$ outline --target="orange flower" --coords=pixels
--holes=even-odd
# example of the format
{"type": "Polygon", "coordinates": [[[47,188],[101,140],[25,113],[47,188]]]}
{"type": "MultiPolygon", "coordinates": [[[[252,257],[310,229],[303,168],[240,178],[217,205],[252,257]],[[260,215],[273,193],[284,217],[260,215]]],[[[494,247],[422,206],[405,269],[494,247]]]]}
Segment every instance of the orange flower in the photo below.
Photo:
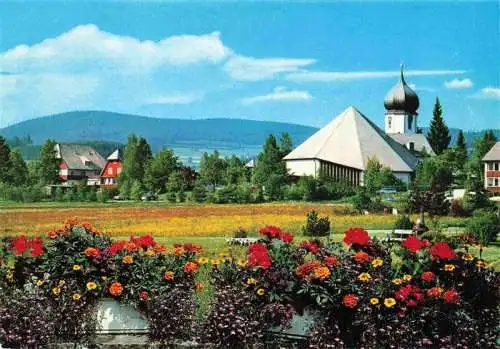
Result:
{"type": "Polygon", "coordinates": [[[157,243],[153,248],[155,253],[162,253],[166,251],[166,247],[164,245],[160,244],[157,243]]]}
{"type": "Polygon", "coordinates": [[[132,252],[136,250],[137,250],[137,245],[135,243],[131,242],[127,242],[124,247],[130,252],[132,252]]]}
{"type": "Polygon", "coordinates": [[[359,251],[355,253],[354,258],[356,262],[362,264],[370,261],[370,257],[367,253],[362,251],[359,251]]]}
{"type": "Polygon", "coordinates": [[[188,273],[195,272],[198,270],[198,264],[194,262],[189,262],[185,264],[184,268],[184,272],[188,273]]]}
{"type": "Polygon", "coordinates": [[[166,271],[164,274],[164,279],[169,280],[173,280],[174,278],[174,272],[170,271],[166,271]]]}
{"type": "Polygon", "coordinates": [[[95,257],[100,255],[100,250],[97,248],[89,247],[84,250],[84,254],[88,257],[95,257]]]}
{"type": "Polygon", "coordinates": [[[433,287],[427,291],[427,295],[431,297],[438,297],[442,294],[443,290],[442,288],[438,287],[433,287]]]}
{"type": "Polygon", "coordinates": [[[184,251],[184,248],[182,247],[176,247],[174,251],[174,253],[176,256],[180,256],[184,251]]]}
{"type": "Polygon", "coordinates": [[[197,282],[195,286],[197,288],[195,289],[200,291],[204,289],[204,285],[202,283],[198,282],[197,282]]]}
{"type": "Polygon", "coordinates": [[[118,282],[114,282],[110,285],[109,290],[110,294],[114,296],[120,296],[123,291],[123,286],[118,282]]]}
{"type": "Polygon", "coordinates": [[[314,277],[318,279],[323,280],[327,278],[331,275],[330,270],[327,268],[329,267],[318,267],[314,269],[314,277]]]}
{"type": "Polygon", "coordinates": [[[133,262],[133,257],[131,255],[127,255],[122,258],[122,262],[125,264],[132,264],[133,262]]]}
{"type": "Polygon", "coordinates": [[[92,226],[90,223],[82,223],[81,227],[82,225],[82,229],[83,228],[87,231],[91,231],[93,227],[92,226]]]}
{"type": "Polygon", "coordinates": [[[52,231],[47,232],[47,237],[51,239],[55,239],[57,236],[58,235],[57,232],[52,230],[52,231]]]}

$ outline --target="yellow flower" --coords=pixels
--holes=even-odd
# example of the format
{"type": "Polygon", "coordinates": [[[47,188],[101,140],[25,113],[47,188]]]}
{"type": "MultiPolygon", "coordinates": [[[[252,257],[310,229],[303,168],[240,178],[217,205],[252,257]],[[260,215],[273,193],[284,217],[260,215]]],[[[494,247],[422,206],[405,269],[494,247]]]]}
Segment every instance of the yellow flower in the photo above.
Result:
{"type": "Polygon", "coordinates": [[[255,278],[249,277],[251,278],[248,278],[246,283],[249,285],[254,285],[258,282],[257,281],[255,278]]]}
{"type": "Polygon", "coordinates": [[[201,265],[207,264],[209,261],[210,260],[206,257],[201,257],[198,259],[198,263],[201,265]]]}
{"type": "Polygon", "coordinates": [[[42,280],[38,280],[36,284],[39,288],[40,287],[44,284],[44,281],[42,280]]]}
{"type": "Polygon", "coordinates": [[[381,258],[376,258],[372,261],[371,265],[375,268],[382,266],[384,262],[383,261],[381,258]]]}
{"type": "Polygon", "coordinates": [[[384,300],[384,304],[387,308],[391,308],[392,307],[396,304],[396,300],[393,298],[385,298],[384,300]]]}
{"type": "Polygon", "coordinates": [[[260,296],[263,296],[265,294],[265,290],[261,288],[259,289],[258,289],[256,293],[260,296]]]}
{"type": "Polygon", "coordinates": [[[89,290],[93,290],[97,288],[97,284],[94,282],[88,282],[86,285],[87,289],[89,290]]]}
{"type": "Polygon", "coordinates": [[[217,266],[220,265],[221,261],[218,259],[213,259],[212,258],[211,263],[213,266],[217,266]]]}
{"type": "Polygon", "coordinates": [[[453,270],[457,267],[455,265],[451,264],[447,264],[444,266],[444,270],[450,272],[455,271],[453,270]]]}
{"type": "Polygon", "coordinates": [[[75,264],[76,265],[73,265],[72,269],[74,270],[72,271],[77,271],[81,270],[81,266],[77,264],[75,264]]]}
{"type": "Polygon", "coordinates": [[[402,284],[402,280],[400,278],[396,278],[392,280],[392,283],[396,285],[398,285],[402,284]]]}
{"type": "Polygon", "coordinates": [[[72,299],[75,300],[75,301],[80,299],[81,297],[81,295],[77,293],[76,293],[72,295],[72,299]]]}
{"type": "Polygon", "coordinates": [[[65,281],[64,280],[60,280],[59,282],[59,286],[63,286],[65,283],[65,281]]]}
{"type": "Polygon", "coordinates": [[[101,278],[104,282],[105,281],[107,280],[107,276],[101,276],[101,278]]]}
{"type": "Polygon", "coordinates": [[[227,260],[229,259],[229,255],[226,253],[219,253],[219,257],[223,260],[227,260]]]}
{"type": "Polygon", "coordinates": [[[14,276],[13,272],[9,270],[6,274],[6,279],[10,281],[12,281],[14,277],[14,276]]]}
{"type": "Polygon", "coordinates": [[[153,256],[155,255],[155,251],[152,249],[150,248],[144,253],[148,256],[153,256]]]}
{"type": "Polygon", "coordinates": [[[474,260],[474,256],[471,254],[466,254],[462,256],[462,260],[463,259],[466,261],[470,261],[474,260]]]}
{"type": "Polygon", "coordinates": [[[164,279],[169,280],[173,280],[174,278],[174,272],[170,271],[166,271],[164,274],[164,279]]]}
{"type": "Polygon", "coordinates": [[[409,281],[410,281],[412,280],[412,276],[408,274],[406,274],[403,276],[403,280],[408,282],[409,281]]]}
{"type": "Polygon", "coordinates": [[[370,280],[371,278],[370,274],[365,272],[360,274],[359,273],[358,279],[359,281],[366,282],[370,280]]]}
{"type": "Polygon", "coordinates": [[[246,267],[248,263],[247,262],[247,261],[243,259],[239,259],[238,261],[238,265],[241,267],[246,267]]]}
{"type": "Polygon", "coordinates": [[[61,290],[60,289],[59,287],[54,287],[52,290],[53,294],[55,295],[59,295],[61,290]]]}
{"type": "Polygon", "coordinates": [[[375,297],[374,297],[370,299],[370,303],[373,305],[375,305],[379,304],[379,299],[375,297]]]}
{"type": "Polygon", "coordinates": [[[122,262],[125,264],[132,264],[133,262],[133,256],[129,255],[127,255],[122,258],[122,262]]]}
{"type": "Polygon", "coordinates": [[[483,260],[479,260],[478,262],[477,260],[476,266],[481,269],[482,268],[486,268],[488,264],[484,261],[483,260]]]}
{"type": "Polygon", "coordinates": [[[328,267],[318,267],[314,269],[314,274],[315,278],[322,280],[323,280],[329,277],[331,274],[330,269],[329,271],[328,267]]]}

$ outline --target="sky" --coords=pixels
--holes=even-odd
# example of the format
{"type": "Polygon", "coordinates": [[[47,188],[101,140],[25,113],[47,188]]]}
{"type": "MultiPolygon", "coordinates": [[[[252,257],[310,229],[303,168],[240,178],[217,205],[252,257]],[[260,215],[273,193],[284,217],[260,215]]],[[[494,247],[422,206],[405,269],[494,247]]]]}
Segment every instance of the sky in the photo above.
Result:
{"type": "Polygon", "coordinates": [[[258,1],[168,1],[2,0],[0,4],[0,128],[35,117],[75,110],[102,110],[168,118],[202,118],[225,117],[286,122],[321,127],[352,104],[381,127],[384,120],[383,98],[398,80],[400,63],[404,63],[406,80],[416,91],[420,99],[418,126],[429,126],[436,97],[440,99],[448,126],[471,130],[500,127],[500,2],[438,2],[258,1]]]}

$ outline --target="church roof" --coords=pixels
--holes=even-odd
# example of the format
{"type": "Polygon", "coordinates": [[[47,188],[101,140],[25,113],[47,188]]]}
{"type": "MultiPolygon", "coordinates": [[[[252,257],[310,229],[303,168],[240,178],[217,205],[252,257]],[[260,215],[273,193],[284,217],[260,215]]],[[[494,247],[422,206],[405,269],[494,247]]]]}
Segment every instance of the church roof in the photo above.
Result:
{"type": "Polygon", "coordinates": [[[114,152],[107,157],[107,160],[121,160],[121,153],[120,149],[116,149],[114,152]]]}
{"type": "Polygon", "coordinates": [[[500,159],[500,142],[496,142],[494,146],[489,150],[483,158],[482,160],[485,161],[499,161],[500,159]]]}
{"type": "Polygon", "coordinates": [[[382,165],[387,166],[396,172],[412,172],[418,163],[418,159],[407,149],[387,135],[356,108],[351,106],[318,131],[286,156],[283,160],[310,159],[318,159],[358,169],[365,170],[369,158],[376,157],[382,165]]]}
{"type": "Polygon", "coordinates": [[[404,146],[406,146],[410,142],[414,142],[414,150],[421,152],[425,147],[425,151],[430,155],[435,155],[433,150],[424,134],[389,134],[394,140],[404,146]]]}
{"type": "Polygon", "coordinates": [[[408,86],[404,78],[403,71],[403,65],[401,65],[401,74],[399,82],[389,91],[384,100],[384,106],[387,111],[406,112],[416,115],[419,107],[419,99],[415,91],[408,86]]]}

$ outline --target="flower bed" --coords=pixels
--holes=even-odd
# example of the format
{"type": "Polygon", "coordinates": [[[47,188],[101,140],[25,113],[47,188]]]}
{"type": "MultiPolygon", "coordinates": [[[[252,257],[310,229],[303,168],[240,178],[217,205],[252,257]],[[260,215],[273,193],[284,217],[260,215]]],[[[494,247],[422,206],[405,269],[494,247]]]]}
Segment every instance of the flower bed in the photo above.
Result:
{"type": "Polygon", "coordinates": [[[200,256],[201,246],[186,244],[167,247],[156,242],[151,236],[133,237],[125,241],[114,241],[89,225],[68,221],[63,229],[49,232],[46,239],[18,237],[4,240],[0,247],[0,344],[7,346],[42,346],[56,341],[92,343],[98,328],[97,305],[102,297],[111,298],[136,309],[147,319],[149,341],[168,342],[181,339],[191,339],[221,347],[267,347],[266,330],[296,328],[298,318],[306,317],[315,320],[304,334],[311,348],[439,348],[496,347],[500,275],[488,267],[485,261],[468,253],[468,239],[451,242],[427,241],[411,236],[399,245],[387,245],[371,238],[363,228],[351,228],[345,232],[344,243],[323,243],[318,240],[304,241],[295,245],[293,235],[273,226],[260,229],[261,240],[248,247],[246,260],[223,256],[215,263],[208,263],[208,259],[200,256]],[[196,281],[200,273],[209,279],[213,293],[208,312],[204,318],[195,319],[195,292],[203,287],[196,281]]]}

